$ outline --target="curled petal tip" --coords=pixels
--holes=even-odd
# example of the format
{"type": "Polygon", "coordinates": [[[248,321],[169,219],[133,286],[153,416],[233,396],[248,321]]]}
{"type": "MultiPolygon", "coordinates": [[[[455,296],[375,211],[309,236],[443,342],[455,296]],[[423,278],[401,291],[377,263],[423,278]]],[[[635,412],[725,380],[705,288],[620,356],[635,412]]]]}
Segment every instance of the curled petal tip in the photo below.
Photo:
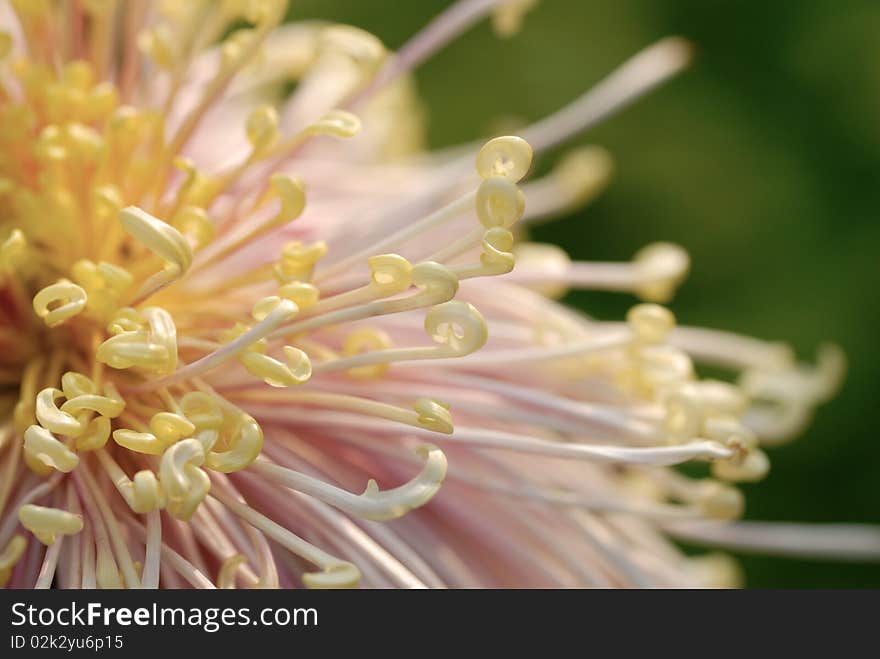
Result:
{"type": "Polygon", "coordinates": [[[360,585],[361,574],[360,570],[352,563],[344,562],[340,562],[330,565],[320,572],[305,573],[302,578],[307,588],[314,589],[351,589],[356,588],[360,585]]]}

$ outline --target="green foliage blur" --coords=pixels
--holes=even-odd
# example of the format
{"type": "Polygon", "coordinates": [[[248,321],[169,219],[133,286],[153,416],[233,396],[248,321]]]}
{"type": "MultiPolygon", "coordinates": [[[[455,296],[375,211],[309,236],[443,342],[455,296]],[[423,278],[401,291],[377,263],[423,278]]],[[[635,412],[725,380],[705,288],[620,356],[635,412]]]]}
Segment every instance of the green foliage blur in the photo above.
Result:
{"type": "MultiPolygon", "coordinates": [[[[880,447],[870,415],[877,410],[879,355],[877,348],[880,224],[876,220],[880,202],[880,4],[873,0],[777,0],[542,0],[515,38],[498,40],[485,21],[422,66],[416,80],[429,112],[431,146],[442,146],[491,134],[501,118],[538,119],[572,99],[637,50],[665,35],[683,35],[695,43],[698,55],[690,71],[576,141],[606,146],[615,156],[616,172],[612,186],[590,207],[539,230],[535,238],[563,245],[574,258],[626,260],[644,243],[662,239],[683,244],[693,256],[692,273],[671,306],[682,324],[706,325],[791,342],[803,359],[812,359],[816,345],[831,338],[846,349],[851,367],[841,395],[819,410],[809,431],[796,442],[771,451],[772,472],[764,482],[745,487],[749,519],[880,523],[880,447]]],[[[291,19],[322,17],[363,27],[395,49],[450,2],[443,0],[293,0],[291,19]]],[[[880,587],[880,567],[742,556],[750,587],[880,587]]],[[[634,301],[633,297],[575,292],[567,301],[598,317],[619,318],[634,301]]],[[[559,151],[538,162],[539,169],[552,163],[559,151]]]]}

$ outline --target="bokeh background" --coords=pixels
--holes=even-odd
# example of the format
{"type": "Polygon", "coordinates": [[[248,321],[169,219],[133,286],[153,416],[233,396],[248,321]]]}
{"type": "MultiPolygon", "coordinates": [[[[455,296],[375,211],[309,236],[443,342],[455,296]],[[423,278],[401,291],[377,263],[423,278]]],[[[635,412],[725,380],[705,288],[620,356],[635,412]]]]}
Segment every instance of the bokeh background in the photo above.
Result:
{"type": "MultiPolygon", "coordinates": [[[[644,243],[662,239],[684,244],[693,257],[692,273],[671,306],[681,323],[713,326],[792,343],[802,358],[811,359],[816,345],[829,338],[843,345],[850,359],[850,371],[840,396],[819,410],[810,430],[795,443],[771,451],[772,473],[763,483],[746,486],[748,518],[821,522],[836,521],[880,523],[880,440],[875,429],[880,366],[877,291],[880,280],[880,184],[880,4],[874,0],[807,0],[771,2],[754,0],[543,0],[526,18],[524,31],[509,40],[498,40],[484,21],[419,69],[416,80],[429,112],[429,144],[440,147],[490,134],[500,117],[540,118],[572,99],[637,50],[666,34],[686,35],[699,48],[695,63],[687,73],[576,141],[606,146],[616,158],[616,175],[610,188],[587,209],[538,230],[537,238],[562,244],[575,258],[626,260],[644,243]]],[[[295,0],[290,18],[324,18],[350,23],[371,31],[395,49],[450,0],[295,0]]],[[[744,555],[742,561],[751,587],[879,587],[880,566],[819,563],[744,555]]],[[[567,301],[599,317],[619,318],[635,300],[628,296],[576,292],[567,301]]]]}

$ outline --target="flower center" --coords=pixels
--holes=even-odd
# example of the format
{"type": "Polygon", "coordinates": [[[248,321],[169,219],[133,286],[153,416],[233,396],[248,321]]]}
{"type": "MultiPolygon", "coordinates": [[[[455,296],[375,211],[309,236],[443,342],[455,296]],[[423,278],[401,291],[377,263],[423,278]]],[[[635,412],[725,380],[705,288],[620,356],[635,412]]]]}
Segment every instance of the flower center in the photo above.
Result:
{"type": "MultiPolygon", "coordinates": [[[[263,430],[239,404],[271,401],[264,395],[233,401],[214,386],[239,368],[273,388],[300,386],[317,374],[345,373],[356,379],[381,377],[392,362],[449,358],[469,354],[486,343],[486,324],[473,306],[453,300],[460,280],[509,272],[513,266],[511,225],[524,213],[523,197],[516,183],[529,169],[532,149],[520,138],[496,138],[481,150],[475,166],[483,181],[477,189],[406,228],[378,239],[315,276],[316,266],[327,251],[325,243],[296,241],[284,244],[276,263],[250,259],[230,277],[229,261],[299,217],[307,204],[302,181],[277,171],[276,165],[315,136],[351,137],[361,129],[357,116],[333,109],[286,141],[279,140],[279,114],[269,105],[254,109],[243,126],[251,150],[240,162],[208,176],[181,153],[234,74],[257,55],[260,42],[281,17],[269,1],[248,29],[223,40],[216,72],[186,116],[171,130],[165,120],[187,61],[197,49],[186,20],[173,22],[183,41],[170,38],[163,22],[141,35],[140,46],[171,76],[164,112],[127,106],[125,78],[103,83],[102,54],[56,66],[56,53],[36,51],[11,63],[0,106],[0,262],[4,341],[7,345],[4,403],[13,415],[12,432],[24,440],[5,456],[6,483],[12,483],[20,460],[51,489],[65,473],[93,495],[96,506],[106,505],[89,470],[105,473],[132,512],[145,515],[161,510],[180,520],[190,520],[212,489],[212,474],[237,472],[254,463],[263,448],[263,430]],[[325,334],[342,323],[425,309],[425,332],[434,341],[429,347],[396,347],[386,333],[361,323],[340,341],[325,334]],[[416,264],[391,251],[470,211],[481,224],[416,264]],[[484,252],[477,263],[445,266],[481,240],[484,252]],[[347,281],[340,275],[367,263],[366,282],[347,281]],[[257,173],[265,185],[241,186],[242,179],[257,173]]],[[[434,447],[422,447],[425,470],[409,484],[382,493],[373,481],[362,496],[355,496],[286,469],[261,466],[269,476],[371,519],[392,519],[433,497],[445,474],[445,457],[434,447]]],[[[453,431],[449,409],[438,401],[418,398],[411,410],[348,395],[309,392],[299,400],[375,416],[442,433],[453,431]]],[[[33,492],[20,502],[18,521],[46,545],[83,528],[79,511],[33,505],[33,492]]],[[[38,8],[16,3],[27,44],[40,44],[50,18],[38,8]]],[[[285,535],[302,556],[322,566],[330,582],[351,578],[346,564],[311,553],[285,535]]],[[[328,41],[358,54],[359,67],[382,54],[363,49],[359,33],[339,31],[328,41]]],[[[87,25],[101,48],[102,4],[90,3],[87,25]]],[[[136,579],[121,568],[102,572],[105,584],[136,579]]],[[[269,522],[247,507],[239,513],[258,526],[269,522]]],[[[15,537],[6,546],[11,566],[20,554],[15,537]]],[[[0,490],[0,510],[12,491],[8,485],[0,490]]]]}

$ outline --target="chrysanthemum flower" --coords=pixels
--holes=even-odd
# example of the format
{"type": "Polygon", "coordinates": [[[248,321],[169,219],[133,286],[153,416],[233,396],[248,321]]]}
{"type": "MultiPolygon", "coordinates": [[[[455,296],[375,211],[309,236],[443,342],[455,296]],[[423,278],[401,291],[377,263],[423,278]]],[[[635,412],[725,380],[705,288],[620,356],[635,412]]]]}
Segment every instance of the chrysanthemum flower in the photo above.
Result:
{"type": "Polygon", "coordinates": [[[785,346],[698,328],[678,328],[664,304],[688,270],[688,255],[674,244],[648,245],[628,263],[573,263],[557,248],[518,242],[523,226],[590,200],[610,174],[609,155],[597,148],[574,151],[544,178],[524,183],[534,153],[562,142],[655,86],[687,63],[688,44],[673,38],[646,49],[566,109],[514,135],[432,154],[421,151],[419,105],[407,76],[422,60],[492,10],[500,32],[514,31],[529,2],[464,0],[453,5],[394,55],[360,29],[313,22],[282,25],[287,3],[277,0],[201,0],[189,2],[11,0],[0,20],[0,203],[3,412],[0,452],[0,583],[15,587],[279,587],[567,585],[644,586],[732,585],[737,581],[736,566],[721,554],[687,558],[671,540],[858,556],[877,555],[877,535],[863,528],[830,535],[801,527],[734,525],[744,501],[734,482],[762,479],[770,465],[759,444],[789,438],[834,390],[844,367],[839,349],[824,348],[816,368],[797,364],[785,346]],[[620,323],[589,320],[550,299],[570,287],[626,291],[644,299],[620,323]],[[694,361],[726,367],[739,374],[737,384],[697,379],[694,361]],[[711,476],[691,478],[673,467],[687,461],[710,462],[711,476]]]}

